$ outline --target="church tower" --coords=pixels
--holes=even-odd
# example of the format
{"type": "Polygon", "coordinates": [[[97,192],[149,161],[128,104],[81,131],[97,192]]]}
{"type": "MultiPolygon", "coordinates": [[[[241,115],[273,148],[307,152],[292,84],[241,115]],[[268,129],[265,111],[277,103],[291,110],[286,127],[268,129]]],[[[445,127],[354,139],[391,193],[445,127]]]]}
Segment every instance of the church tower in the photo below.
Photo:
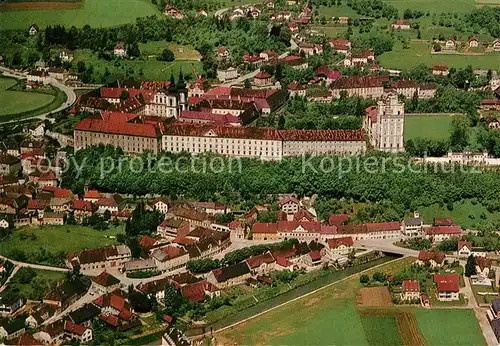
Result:
{"type": "Polygon", "coordinates": [[[371,142],[375,149],[381,151],[395,153],[404,151],[404,143],[403,139],[404,125],[404,104],[398,100],[398,96],[394,93],[390,93],[383,96],[383,97],[377,104],[377,120],[374,125],[378,128],[372,130],[372,137],[371,142]]]}

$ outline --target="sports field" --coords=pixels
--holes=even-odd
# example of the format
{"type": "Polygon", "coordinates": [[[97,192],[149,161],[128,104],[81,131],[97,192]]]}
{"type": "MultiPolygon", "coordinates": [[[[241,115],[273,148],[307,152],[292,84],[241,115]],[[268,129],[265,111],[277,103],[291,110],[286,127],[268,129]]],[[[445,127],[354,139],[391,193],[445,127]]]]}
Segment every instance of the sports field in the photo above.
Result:
{"type": "Polygon", "coordinates": [[[453,117],[450,115],[408,115],[405,117],[404,134],[404,140],[413,139],[419,137],[423,138],[445,140],[449,138],[450,128],[453,117]]]}
{"type": "Polygon", "coordinates": [[[0,116],[28,111],[37,108],[49,105],[54,99],[53,95],[31,92],[13,91],[5,90],[17,84],[16,80],[9,78],[0,78],[0,116]]]}
{"type": "Polygon", "coordinates": [[[135,22],[136,17],[142,17],[154,15],[160,13],[150,0],[127,0],[123,1],[109,0],[85,0],[80,8],[76,9],[59,9],[37,10],[20,10],[0,12],[0,29],[27,29],[32,23],[36,23],[40,27],[44,27],[57,24],[64,25],[69,28],[70,26],[82,27],[87,24],[93,27],[106,27],[135,22]]]}
{"type": "MultiPolygon", "coordinates": [[[[449,345],[454,344],[481,345],[485,344],[481,331],[472,311],[464,309],[439,310],[415,308],[405,308],[394,306],[365,307],[357,305],[356,295],[360,287],[359,278],[355,277],[344,281],[264,314],[256,318],[220,333],[215,334],[218,343],[225,344],[264,345],[268,344],[279,345],[338,345],[342,344],[355,345],[449,345]],[[452,332],[453,338],[446,340],[452,332]]],[[[367,274],[371,276],[375,270],[387,273],[394,273],[413,262],[413,258],[404,258],[370,270],[367,274]]]]}

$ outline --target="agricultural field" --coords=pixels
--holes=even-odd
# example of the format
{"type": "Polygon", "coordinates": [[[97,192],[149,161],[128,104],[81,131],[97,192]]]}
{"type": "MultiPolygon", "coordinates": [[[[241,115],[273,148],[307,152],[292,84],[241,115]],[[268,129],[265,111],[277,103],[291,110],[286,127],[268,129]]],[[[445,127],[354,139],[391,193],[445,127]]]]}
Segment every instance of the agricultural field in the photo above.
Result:
{"type": "Polygon", "coordinates": [[[475,317],[473,310],[467,309],[416,309],[415,315],[422,334],[429,345],[484,345],[485,341],[480,328],[475,317]]]}
{"type": "MultiPolygon", "coordinates": [[[[41,28],[51,25],[59,24],[68,27],[74,26],[78,27],[82,27],[87,24],[93,27],[107,27],[134,22],[137,17],[142,17],[154,15],[160,13],[150,0],[129,0],[125,1],[105,0],[85,0],[82,4],[80,8],[68,9],[24,10],[0,11],[0,29],[27,29],[31,23],[35,23],[41,28]]],[[[52,3],[47,6],[53,6],[52,3]]]]}
{"type": "Polygon", "coordinates": [[[409,49],[404,49],[400,42],[395,43],[392,51],[384,53],[378,57],[380,64],[386,68],[390,68],[406,70],[419,64],[424,64],[430,66],[437,64],[443,64],[457,68],[464,68],[469,65],[478,69],[494,69],[498,68],[498,62],[500,59],[500,53],[486,53],[482,55],[435,54],[431,54],[431,47],[429,42],[415,41],[410,41],[409,45],[409,49]]]}
{"type": "Polygon", "coordinates": [[[362,326],[368,342],[371,345],[385,345],[389,346],[396,345],[402,345],[403,343],[399,334],[398,330],[397,321],[394,316],[379,316],[366,314],[361,316],[362,326]]]}
{"type": "Polygon", "coordinates": [[[115,238],[117,234],[124,233],[124,226],[113,227],[105,231],[99,231],[88,227],[77,225],[66,225],[62,226],[45,226],[34,228],[16,229],[11,236],[0,244],[0,253],[8,257],[12,252],[21,250],[27,253],[32,253],[39,252],[41,248],[51,252],[59,252],[80,251],[87,248],[95,248],[115,244],[116,242],[115,238]]]}
{"type": "Polygon", "coordinates": [[[94,72],[94,76],[97,82],[103,81],[104,76],[107,68],[111,75],[121,78],[127,77],[145,80],[168,80],[172,72],[176,79],[181,68],[185,76],[195,78],[195,74],[201,73],[202,69],[202,65],[200,61],[176,60],[172,62],[165,62],[156,60],[155,58],[130,60],[126,59],[109,61],[100,59],[89,50],[76,50],[73,62],[73,66],[77,65],[78,61],[82,61],[93,66],[94,72]]]}
{"type": "Polygon", "coordinates": [[[16,80],[9,78],[4,78],[0,77],[0,103],[3,107],[0,107],[0,117],[10,114],[23,112],[50,105],[53,102],[55,97],[52,95],[34,92],[12,91],[7,89],[17,84],[16,80]]]}
{"type": "Polygon", "coordinates": [[[445,115],[442,114],[438,115],[409,115],[405,116],[404,133],[404,141],[419,137],[431,139],[445,140],[449,138],[450,129],[453,117],[452,115],[445,115]]]}

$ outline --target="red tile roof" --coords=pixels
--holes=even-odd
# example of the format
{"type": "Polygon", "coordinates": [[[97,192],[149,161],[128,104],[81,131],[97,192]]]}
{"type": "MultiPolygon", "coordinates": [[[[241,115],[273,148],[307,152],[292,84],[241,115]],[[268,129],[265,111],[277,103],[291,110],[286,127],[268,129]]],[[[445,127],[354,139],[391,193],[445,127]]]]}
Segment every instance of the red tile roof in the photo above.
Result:
{"type": "Polygon", "coordinates": [[[85,199],[89,198],[90,199],[100,199],[102,196],[99,191],[95,190],[90,190],[86,192],[84,196],[85,199]]]}
{"type": "Polygon", "coordinates": [[[350,247],[354,246],[354,242],[352,238],[353,237],[344,237],[340,238],[328,239],[328,241],[327,242],[330,249],[334,249],[340,247],[338,246],[345,245],[346,247],[350,247]]]}
{"type": "Polygon", "coordinates": [[[436,285],[438,293],[439,292],[459,292],[460,287],[459,286],[459,275],[455,274],[434,274],[433,276],[433,280],[436,285]]]}
{"type": "Polygon", "coordinates": [[[299,227],[301,227],[308,232],[315,233],[319,233],[321,230],[321,226],[320,222],[316,221],[307,221],[303,222],[295,221],[278,221],[277,224],[278,232],[290,232],[295,230],[299,227]]]}
{"type": "Polygon", "coordinates": [[[257,256],[253,256],[247,259],[246,261],[248,265],[251,269],[254,269],[259,267],[264,263],[270,264],[275,262],[275,259],[270,252],[266,252],[266,253],[257,256]]]}
{"type": "Polygon", "coordinates": [[[391,231],[400,230],[401,228],[400,222],[381,222],[379,223],[367,223],[366,225],[368,232],[378,232],[391,231]]]}
{"type": "Polygon", "coordinates": [[[395,21],[391,24],[396,25],[410,25],[409,21],[404,19],[399,19],[395,21]]]}
{"type": "Polygon", "coordinates": [[[119,113],[101,112],[102,117],[97,119],[96,118],[88,117],[81,120],[75,127],[75,131],[83,131],[114,134],[134,136],[156,138],[160,136],[161,134],[160,124],[143,121],[141,116],[135,114],[119,113]]]}
{"type": "Polygon", "coordinates": [[[196,283],[186,285],[181,287],[180,291],[183,297],[191,301],[196,302],[202,302],[205,298],[206,292],[215,292],[219,290],[216,286],[205,280],[203,280],[196,283]]]}
{"type": "Polygon", "coordinates": [[[175,124],[165,127],[165,135],[178,136],[204,136],[213,133],[218,137],[229,138],[248,138],[266,140],[273,140],[277,141],[281,140],[278,130],[272,128],[260,127],[244,127],[222,126],[199,124],[175,124]]]}
{"type": "Polygon", "coordinates": [[[365,112],[368,117],[370,117],[372,123],[376,123],[377,121],[377,106],[371,106],[367,108],[366,108],[365,112]]]}
{"type": "Polygon", "coordinates": [[[445,258],[446,257],[444,253],[439,252],[421,250],[418,255],[418,260],[423,261],[428,261],[433,260],[437,263],[439,264],[443,263],[443,262],[445,258]]]}
{"type": "Polygon", "coordinates": [[[433,65],[432,70],[439,71],[447,71],[449,70],[448,66],[444,65],[433,65]]]}
{"type": "Polygon", "coordinates": [[[277,224],[275,223],[268,223],[256,222],[252,227],[252,233],[255,234],[276,234],[277,232],[277,224]]]}
{"type": "Polygon", "coordinates": [[[87,328],[84,326],[83,325],[74,323],[70,321],[65,321],[64,330],[72,334],[75,334],[80,336],[83,335],[87,328]]]}
{"type": "Polygon", "coordinates": [[[140,247],[149,248],[153,247],[156,243],[157,242],[156,239],[154,239],[147,235],[143,235],[140,239],[139,242],[140,247]]]}
{"type": "Polygon", "coordinates": [[[458,241],[458,247],[457,245],[458,250],[460,250],[465,246],[470,250],[472,250],[472,243],[468,241],[458,241]]]}
{"type": "Polygon", "coordinates": [[[402,291],[405,292],[420,292],[420,286],[418,281],[414,280],[403,280],[402,285],[402,291]]]}
{"type": "Polygon", "coordinates": [[[428,235],[446,234],[455,235],[459,235],[461,234],[461,230],[460,226],[433,226],[425,228],[425,233],[428,235]]]}
{"type": "Polygon", "coordinates": [[[179,119],[180,121],[195,120],[201,121],[210,122],[216,125],[241,124],[242,120],[238,117],[230,114],[215,114],[208,110],[204,111],[192,111],[186,110],[182,111],[179,119]]]}
{"type": "Polygon", "coordinates": [[[266,71],[259,71],[255,76],[254,78],[257,79],[266,79],[271,78],[271,75],[266,71]]]}
{"type": "Polygon", "coordinates": [[[389,76],[343,76],[332,83],[331,88],[334,89],[360,88],[377,87],[383,87],[383,82],[389,81],[389,76]]]}
{"type": "Polygon", "coordinates": [[[297,90],[305,90],[306,88],[296,81],[292,81],[288,86],[288,90],[296,91],[297,90]]]}
{"type": "Polygon", "coordinates": [[[321,256],[320,251],[312,251],[308,253],[312,260],[314,261],[321,260],[321,256]]]}
{"type": "Polygon", "coordinates": [[[433,225],[436,226],[451,226],[453,225],[453,221],[452,218],[434,218],[433,225]]]}
{"type": "Polygon", "coordinates": [[[74,210],[79,210],[92,211],[93,209],[92,204],[90,201],[78,200],[73,200],[73,206],[72,206],[74,210]]]}
{"type": "Polygon", "coordinates": [[[491,266],[491,260],[485,257],[481,256],[477,257],[476,258],[476,264],[480,269],[482,272],[486,267],[490,268],[491,266]]]}
{"type": "Polygon", "coordinates": [[[116,327],[117,326],[121,323],[120,322],[117,316],[111,315],[108,314],[108,315],[101,314],[97,317],[112,326],[116,327]]]}
{"type": "Polygon", "coordinates": [[[281,256],[276,258],[276,264],[277,264],[283,267],[288,267],[293,266],[293,263],[287,259],[286,258],[286,257],[281,256]]]}
{"type": "Polygon", "coordinates": [[[279,130],[279,134],[280,134],[284,141],[364,141],[365,138],[363,130],[279,130]]]}

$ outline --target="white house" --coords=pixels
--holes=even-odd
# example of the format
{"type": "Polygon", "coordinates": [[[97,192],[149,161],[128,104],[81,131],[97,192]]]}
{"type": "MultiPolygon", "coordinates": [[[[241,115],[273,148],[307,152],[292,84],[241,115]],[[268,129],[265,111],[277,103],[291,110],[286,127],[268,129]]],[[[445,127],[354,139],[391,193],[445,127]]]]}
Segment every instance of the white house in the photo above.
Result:
{"type": "Polygon", "coordinates": [[[416,280],[403,280],[402,285],[401,300],[412,300],[419,299],[420,297],[420,289],[419,282],[416,280]]]}
{"type": "Polygon", "coordinates": [[[469,38],[468,43],[470,48],[477,48],[479,46],[479,42],[476,37],[473,36],[469,38]]]}
{"type": "Polygon", "coordinates": [[[9,224],[7,220],[5,219],[1,219],[0,222],[0,228],[4,228],[4,229],[9,227],[9,224]]]}
{"type": "Polygon", "coordinates": [[[126,57],[127,55],[127,51],[123,42],[118,42],[114,48],[114,55],[118,57],[126,57]]]}
{"type": "Polygon", "coordinates": [[[292,197],[285,197],[279,200],[279,202],[281,210],[286,213],[294,213],[298,212],[300,206],[299,202],[296,198],[292,197]]]}
{"type": "Polygon", "coordinates": [[[436,298],[440,301],[454,301],[460,299],[459,294],[460,286],[459,288],[459,283],[460,279],[458,274],[433,274],[433,280],[436,286],[436,298]]]}
{"type": "Polygon", "coordinates": [[[465,258],[469,257],[472,253],[472,243],[467,241],[460,241],[458,242],[458,246],[457,253],[458,257],[465,258]]]}
{"type": "Polygon", "coordinates": [[[441,267],[444,263],[445,257],[447,256],[443,253],[439,252],[427,251],[423,250],[419,252],[417,261],[415,263],[418,265],[429,265],[433,268],[441,267]]]}
{"type": "Polygon", "coordinates": [[[155,210],[159,211],[164,215],[168,213],[169,206],[168,203],[168,199],[166,198],[160,198],[158,199],[153,201],[149,204],[152,209],[155,210]]]}
{"type": "Polygon", "coordinates": [[[29,27],[28,32],[30,36],[32,36],[36,35],[38,33],[39,29],[38,25],[37,24],[33,24],[29,27]]]}
{"type": "Polygon", "coordinates": [[[409,218],[404,220],[402,226],[403,234],[408,237],[417,237],[422,236],[423,220],[418,212],[415,212],[413,218],[409,218]]]}
{"type": "Polygon", "coordinates": [[[324,248],[326,254],[327,253],[341,255],[345,255],[349,254],[352,250],[354,245],[354,242],[352,237],[341,237],[343,238],[338,238],[330,239],[329,238],[327,242],[328,246],[324,248]]]}

